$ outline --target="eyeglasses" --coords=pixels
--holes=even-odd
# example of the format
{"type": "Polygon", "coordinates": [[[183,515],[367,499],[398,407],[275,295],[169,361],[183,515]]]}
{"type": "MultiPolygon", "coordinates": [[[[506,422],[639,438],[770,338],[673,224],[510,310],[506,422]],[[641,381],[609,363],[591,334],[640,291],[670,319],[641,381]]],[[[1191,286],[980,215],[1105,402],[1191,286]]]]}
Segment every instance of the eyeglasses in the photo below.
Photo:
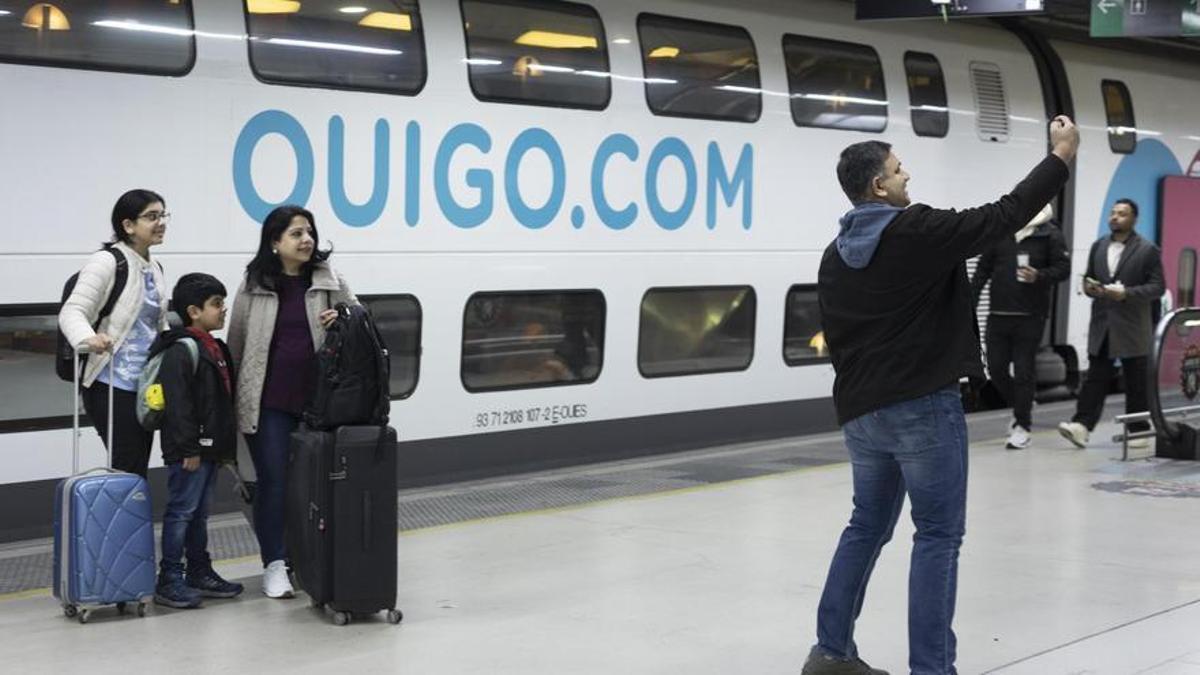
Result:
{"type": "Polygon", "coordinates": [[[172,216],[171,212],[158,212],[149,212],[138,216],[138,220],[145,220],[151,222],[159,222],[166,223],[170,221],[172,216]]]}

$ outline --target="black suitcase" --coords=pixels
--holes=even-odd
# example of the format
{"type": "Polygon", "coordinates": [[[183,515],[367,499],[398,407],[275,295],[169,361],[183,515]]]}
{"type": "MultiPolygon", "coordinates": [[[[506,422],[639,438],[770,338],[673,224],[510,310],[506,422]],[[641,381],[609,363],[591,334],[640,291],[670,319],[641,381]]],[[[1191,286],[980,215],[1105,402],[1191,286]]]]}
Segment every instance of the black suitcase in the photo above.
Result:
{"type": "Polygon", "coordinates": [[[287,491],[287,543],[298,586],[309,594],[313,606],[331,608],[335,624],[346,625],[353,615],[387,611],[387,621],[399,624],[403,614],[395,608],[397,589],[397,482],[396,431],[388,426],[344,426],[331,431],[318,431],[302,427],[291,435],[287,491]]]}

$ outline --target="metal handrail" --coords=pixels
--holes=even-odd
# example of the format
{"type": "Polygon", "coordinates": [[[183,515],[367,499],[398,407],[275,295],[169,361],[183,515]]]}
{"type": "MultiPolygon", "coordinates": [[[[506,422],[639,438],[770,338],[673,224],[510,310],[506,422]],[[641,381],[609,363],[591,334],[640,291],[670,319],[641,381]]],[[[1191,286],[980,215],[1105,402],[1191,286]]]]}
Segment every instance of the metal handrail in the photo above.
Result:
{"type": "Polygon", "coordinates": [[[1177,424],[1166,419],[1161,406],[1161,401],[1158,390],[1159,375],[1163,353],[1163,345],[1165,341],[1167,331],[1173,323],[1176,316],[1185,313],[1199,313],[1200,309],[1193,307],[1183,307],[1174,310],[1164,315],[1157,325],[1151,347],[1151,360],[1152,368],[1148,368],[1148,404],[1150,416],[1156,429],[1160,430],[1161,434],[1173,440],[1179,440],[1181,432],[1177,424]]]}

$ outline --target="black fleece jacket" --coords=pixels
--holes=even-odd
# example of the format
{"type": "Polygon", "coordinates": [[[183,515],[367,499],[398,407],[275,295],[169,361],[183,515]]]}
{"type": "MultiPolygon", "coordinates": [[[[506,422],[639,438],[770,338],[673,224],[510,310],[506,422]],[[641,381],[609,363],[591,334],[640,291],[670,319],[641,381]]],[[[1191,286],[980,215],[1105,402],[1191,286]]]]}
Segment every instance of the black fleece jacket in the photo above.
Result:
{"type": "MultiPolygon", "coordinates": [[[[160,436],[164,462],[169,464],[191,456],[200,456],[202,460],[231,461],[236,458],[237,430],[233,398],[226,388],[218,366],[200,341],[185,329],[174,329],[161,334],[152,345],[149,356],[165,351],[159,374],[165,400],[165,407],[160,436]],[[196,339],[199,359],[194,368],[189,348],[178,341],[182,338],[196,339]]],[[[218,338],[217,343],[221,349],[229,369],[232,384],[236,384],[232,358],[226,344],[218,338]]]]}
{"type": "Polygon", "coordinates": [[[1069,176],[1066,164],[1056,156],[1048,155],[1008,194],[993,203],[963,211],[939,210],[919,203],[902,211],[884,228],[870,262],[860,269],[845,264],[834,241],[825,251],[818,274],[818,292],[823,328],[836,374],[833,393],[839,425],[887,405],[927,395],[956,382],[961,376],[983,376],[970,284],[966,273],[965,260],[986,250],[1004,236],[1010,237],[1034,217],[1062,188],[1069,176]]]}

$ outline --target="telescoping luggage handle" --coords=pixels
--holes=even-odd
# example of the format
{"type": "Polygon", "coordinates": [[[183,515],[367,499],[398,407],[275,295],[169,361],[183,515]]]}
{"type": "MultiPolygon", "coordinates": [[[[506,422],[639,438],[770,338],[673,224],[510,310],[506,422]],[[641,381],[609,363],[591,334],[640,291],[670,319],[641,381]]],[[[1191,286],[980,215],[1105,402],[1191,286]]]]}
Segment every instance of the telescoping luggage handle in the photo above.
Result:
{"type": "MultiPolygon", "coordinates": [[[[73,365],[74,379],[71,393],[73,414],[72,451],[72,475],[79,473],[79,439],[80,435],[79,420],[79,401],[81,394],[81,384],[80,353],[90,353],[91,349],[85,343],[75,347],[73,354],[73,365]]],[[[115,353],[109,359],[108,367],[109,373],[107,413],[107,427],[106,460],[105,469],[111,469],[112,465],[113,441],[113,406],[114,400],[112,383],[115,379],[115,353]]]]}

